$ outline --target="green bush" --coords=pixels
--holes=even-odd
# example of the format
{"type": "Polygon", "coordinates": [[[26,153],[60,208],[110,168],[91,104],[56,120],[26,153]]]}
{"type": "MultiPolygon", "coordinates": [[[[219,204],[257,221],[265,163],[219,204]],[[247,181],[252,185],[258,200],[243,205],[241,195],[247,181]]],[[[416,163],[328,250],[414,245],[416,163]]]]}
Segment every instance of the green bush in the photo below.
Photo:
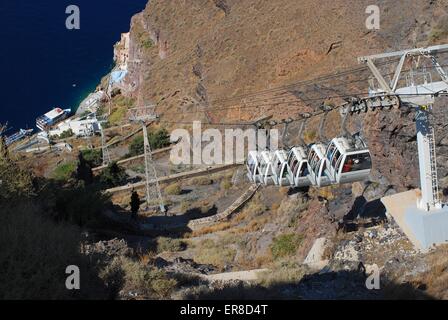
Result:
{"type": "Polygon", "coordinates": [[[118,108],[110,115],[108,121],[112,127],[113,126],[118,125],[124,118],[127,112],[128,111],[124,108],[118,108]]]}
{"type": "Polygon", "coordinates": [[[150,145],[153,150],[159,149],[162,148],[169,146],[170,142],[170,138],[168,133],[166,129],[162,128],[163,129],[159,129],[154,132],[150,132],[148,135],[150,145]]]}
{"type": "Polygon", "coordinates": [[[152,43],[151,39],[143,39],[142,42],[142,47],[146,49],[148,49],[152,47],[153,45],[153,41],[152,43]]]}
{"type": "Polygon", "coordinates": [[[58,138],[60,139],[64,139],[69,138],[73,136],[74,136],[74,131],[73,133],[72,129],[69,129],[65,131],[60,134],[58,138]]]}
{"type": "Polygon", "coordinates": [[[85,185],[89,185],[93,183],[94,182],[94,178],[91,166],[84,158],[82,152],[79,152],[78,157],[78,161],[76,170],[76,174],[75,176],[78,181],[83,181],[85,185]]]}
{"type": "Polygon", "coordinates": [[[126,183],[128,177],[124,169],[125,168],[120,167],[116,162],[112,162],[112,163],[108,165],[108,167],[103,170],[99,176],[100,182],[104,187],[109,188],[117,187],[126,183]]]}
{"type": "MultiPolygon", "coordinates": [[[[148,135],[149,143],[152,150],[155,150],[169,146],[170,142],[170,138],[166,129],[162,128],[157,130],[154,132],[149,132],[148,135]]],[[[129,157],[140,155],[144,153],[144,147],[143,136],[139,135],[133,139],[129,147],[129,157]]]]}
{"type": "Polygon", "coordinates": [[[302,236],[292,233],[290,234],[284,234],[274,238],[270,248],[274,259],[290,256],[294,255],[300,245],[302,240],[302,236]]]}
{"type": "Polygon", "coordinates": [[[83,227],[96,225],[101,220],[102,212],[107,206],[109,202],[109,197],[101,192],[95,185],[85,186],[81,183],[79,184],[68,189],[62,189],[55,191],[55,203],[52,209],[51,216],[57,221],[63,221],[83,227]]]}
{"type": "Polygon", "coordinates": [[[102,151],[99,149],[87,149],[81,151],[84,159],[92,168],[97,167],[102,165],[102,151]]]}
{"type": "Polygon", "coordinates": [[[75,170],[76,172],[77,167],[77,163],[75,162],[68,162],[59,165],[56,168],[53,172],[52,176],[55,180],[62,181],[66,181],[73,177],[75,170]]]}
{"type": "Polygon", "coordinates": [[[30,172],[23,170],[13,162],[9,156],[8,149],[4,144],[2,139],[0,136],[0,201],[5,200],[9,200],[15,198],[23,198],[30,197],[34,192],[33,177],[30,172]]]}

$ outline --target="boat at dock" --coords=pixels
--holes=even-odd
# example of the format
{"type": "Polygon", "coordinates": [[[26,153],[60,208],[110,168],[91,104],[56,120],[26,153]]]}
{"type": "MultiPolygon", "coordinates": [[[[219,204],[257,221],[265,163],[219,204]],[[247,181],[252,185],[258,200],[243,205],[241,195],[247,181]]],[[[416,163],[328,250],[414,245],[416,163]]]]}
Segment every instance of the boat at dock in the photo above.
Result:
{"type": "Polygon", "coordinates": [[[71,109],[67,109],[55,108],[54,109],[41,116],[36,119],[36,126],[42,131],[46,131],[53,127],[53,126],[67,118],[71,113],[71,109]]]}
{"type": "Polygon", "coordinates": [[[14,143],[15,142],[19,141],[26,137],[31,135],[33,131],[33,129],[19,129],[21,130],[11,135],[6,137],[5,140],[6,145],[8,146],[14,143]]]}

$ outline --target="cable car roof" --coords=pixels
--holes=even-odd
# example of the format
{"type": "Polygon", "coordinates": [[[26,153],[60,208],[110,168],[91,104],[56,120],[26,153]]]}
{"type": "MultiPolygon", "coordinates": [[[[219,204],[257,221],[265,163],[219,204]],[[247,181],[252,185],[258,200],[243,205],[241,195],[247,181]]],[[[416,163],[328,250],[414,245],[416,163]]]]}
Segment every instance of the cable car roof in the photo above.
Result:
{"type": "Polygon", "coordinates": [[[369,151],[364,141],[359,138],[358,141],[361,145],[356,146],[355,143],[350,143],[350,142],[347,138],[343,137],[337,137],[332,140],[332,143],[338,148],[340,152],[345,153],[359,152],[362,151],[369,152],[369,151]]]}
{"type": "Polygon", "coordinates": [[[300,160],[306,160],[307,158],[307,154],[304,149],[303,147],[293,147],[290,152],[292,152],[297,159],[300,160]]]}
{"type": "Polygon", "coordinates": [[[267,151],[262,151],[260,155],[262,161],[266,163],[268,163],[272,162],[273,157],[271,152],[267,151]]]}
{"type": "Polygon", "coordinates": [[[286,151],[284,150],[279,150],[275,151],[275,157],[282,162],[286,162],[288,157],[286,151]]]}
{"type": "Polygon", "coordinates": [[[312,145],[311,149],[316,152],[320,159],[321,158],[325,157],[326,150],[326,146],[322,143],[315,143],[317,144],[312,145]]]}

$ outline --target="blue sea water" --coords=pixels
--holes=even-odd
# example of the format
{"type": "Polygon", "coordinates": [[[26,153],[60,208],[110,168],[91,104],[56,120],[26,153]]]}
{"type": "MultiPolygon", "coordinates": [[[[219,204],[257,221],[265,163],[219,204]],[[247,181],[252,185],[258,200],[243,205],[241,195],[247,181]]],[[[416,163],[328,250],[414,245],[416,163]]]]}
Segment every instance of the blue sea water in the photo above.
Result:
{"type": "Polygon", "coordinates": [[[113,65],[113,46],[120,38],[120,33],[129,31],[131,16],[143,10],[148,0],[0,0],[0,123],[8,122],[13,129],[8,134],[21,128],[35,128],[35,118],[57,106],[74,110],[90,91],[94,90],[101,78],[109,72],[113,65]],[[64,24],[68,16],[65,12],[68,5],[77,5],[80,10],[80,30],[68,30],[64,24]]]}

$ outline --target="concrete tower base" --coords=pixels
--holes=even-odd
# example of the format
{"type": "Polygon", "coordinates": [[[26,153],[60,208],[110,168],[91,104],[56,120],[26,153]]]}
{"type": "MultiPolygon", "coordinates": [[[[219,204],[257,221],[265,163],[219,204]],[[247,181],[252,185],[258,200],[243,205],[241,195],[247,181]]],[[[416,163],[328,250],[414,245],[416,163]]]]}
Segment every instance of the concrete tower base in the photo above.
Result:
{"type": "Polygon", "coordinates": [[[405,221],[414,234],[415,237],[418,241],[421,249],[426,250],[432,246],[441,244],[448,243],[448,206],[438,210],[433,210],[429,212],[418,208],[415,206],[407,209],[405,213],[405,221]]]}
{"type": "Polygon", "coordinates": [[[385,206],[387,211],[387,215],[392,217],[416,248],[426,251],[434,245],[448,243],[448,207],[436,210],[430,212],[417,208],[417,200],[420,194],[420,190],[413,190],[382,198],[381,200],[385,206]]]}

